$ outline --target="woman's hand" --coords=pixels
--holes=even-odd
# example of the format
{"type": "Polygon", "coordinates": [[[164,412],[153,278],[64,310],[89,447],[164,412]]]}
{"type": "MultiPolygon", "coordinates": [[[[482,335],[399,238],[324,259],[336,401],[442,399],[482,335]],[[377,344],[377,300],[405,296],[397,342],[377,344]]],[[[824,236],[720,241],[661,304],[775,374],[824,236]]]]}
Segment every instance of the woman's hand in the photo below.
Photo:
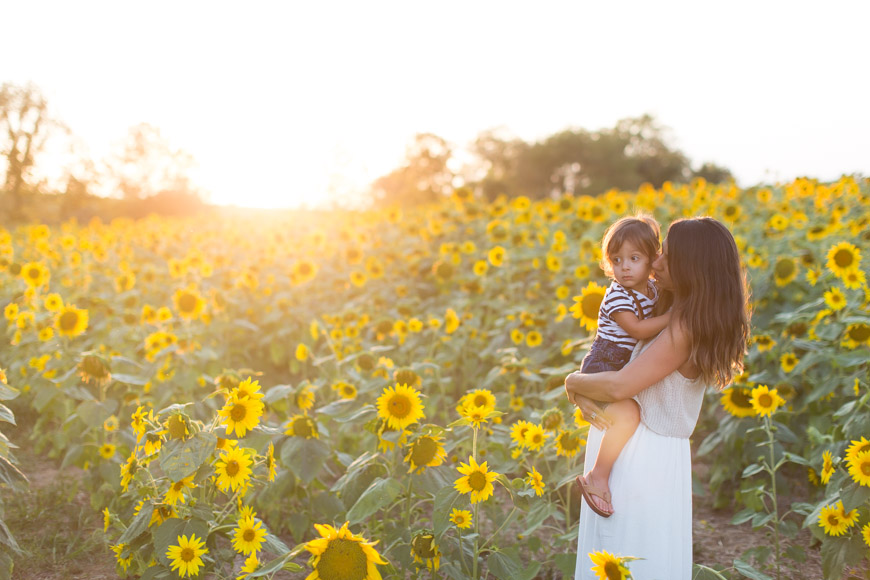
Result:
{"type": "MultiPolygon", "coordinates": [[[[570,402],[580,409],[584,419],[592,425],[601,430],[605,430],[613,424],[612,420],[600,406],[594,401],[580,394],[570,386],[566,378],[565,386],[567,396],[570,402]]],[[[576,381],[582,382],[583,374],[579,373],[572,373],[572,384],[576,381]]]]}

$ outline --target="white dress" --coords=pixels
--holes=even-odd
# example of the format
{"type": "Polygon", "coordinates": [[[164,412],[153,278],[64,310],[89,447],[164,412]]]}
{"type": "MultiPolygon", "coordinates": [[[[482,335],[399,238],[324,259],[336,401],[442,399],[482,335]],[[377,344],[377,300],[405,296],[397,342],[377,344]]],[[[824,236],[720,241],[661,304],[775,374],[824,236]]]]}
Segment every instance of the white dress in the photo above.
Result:
{"type": "MultiPolygon", "coordinates": [[[[598,516],[583,501],[580,516],[575,578],[579,580],[596,580],[589,553],[603,550],[615,555],[644,558],[627,563],[632,575],[640,580],[692,580],[692,497],[691,464],[689,437],[697,421],[705,387],[700,381],[687,379],[676,371],[634,397],[641,407],[641,423],[620,454],[612,469],[609,482],[614,512],[609,519],[598,516]]],[[[593,467],[604,432],[592,427],[588,433],[584,473],[593,467]]],[[[633,354],[633,358],[650,343],[638,345],[633,354]]]]}

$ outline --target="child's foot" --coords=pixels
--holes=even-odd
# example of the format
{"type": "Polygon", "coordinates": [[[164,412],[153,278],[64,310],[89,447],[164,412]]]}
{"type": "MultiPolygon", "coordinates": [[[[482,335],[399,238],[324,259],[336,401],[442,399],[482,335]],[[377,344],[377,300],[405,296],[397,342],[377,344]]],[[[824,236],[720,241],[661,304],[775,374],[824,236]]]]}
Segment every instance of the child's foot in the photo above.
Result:
{"type": "Polygon", "coordinates": [[[584,497],[594,511],[603,517],[609,517],[614,511],[611,502],[611,496],[607,479],[596,479],[594,471],[591,471],[583,476],[579,476],[577,479],[584,497]]]}

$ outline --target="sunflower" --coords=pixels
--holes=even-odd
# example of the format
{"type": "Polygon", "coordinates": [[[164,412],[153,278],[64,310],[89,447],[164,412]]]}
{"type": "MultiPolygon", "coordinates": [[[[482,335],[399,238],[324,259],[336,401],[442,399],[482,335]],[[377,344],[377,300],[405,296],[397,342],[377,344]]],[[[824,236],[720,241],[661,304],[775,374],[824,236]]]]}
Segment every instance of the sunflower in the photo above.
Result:
{"type": "Polygon", "coordinates": [[[401,369],[397,369],[393,374],[393,380],[398,384],[403,384],[418,388],[422,385],[422,379],[414,370],[407,368],[403,368],[401,369]]]}
{"type": "Polygon", "coordinates": [[[60,335],[71,337],[80,335],[88,328],[88,311],[83,309],[79,309],[72,305],[65,305],[56,313],[55,320],[55,327],[60,335]]]}
{"type": "Polygon", "coordinates": [[[100,456],[108,461],[114,457],[116,450],[116,446],[110,443],[105,443],[101,445],[98,451],[100,456]]]}
{"type": "Polygon", "coordinates": [[[852,440],[850,445],[846,451],[846,463],[850,466],[857,461],[858,456],[863,453],[870,450],[870,442],[863,436],[858,440],[852,440]]]}
{"type": "Polygon", "coordinates": [[[484,260],[477,260],[474,264],[472,269],[474,274],[477,276],[483,276],[487,273],[489,266],[488,262],[484,260]]]}
{"type": "Polygon", "coordinates": [[[548,436],[544,429],[539,425],[531,423],[525,433],[525,439],[526,445],[530,450],[535,451],[540,450],[543,446],[548,436]]]}
{"type": "Polygon", "coordinates": [[[45,298],[43,303],[46,309],[51,312],[56,312],[60,310],[63,306],[63,301],[60,295],[56,293],[49,293],[45,298]]]}
{"type": "Polygon", "coordinates": [[[414,557],[415,563],[424,564],[433,574],[439,567],[441,554],[435,542],[434,536],[430,531],[418,532],[412,539],[411,544],[411,555],[414,557]]]}
{"type": "Polygon", "coordinates": [[[791,373],[797,365],[800,359],[793,353],[789,352],[784,354],[780,358],[780,362],[782,370],[786,373],[791,373]]]}
{"type": "Polygon", "coordinates": [[[831,451],[827,450],[823,454],[823,467],[821,473],[821,483],[827,484],[829,480],[835,469],[833,464],[831,451]]]}
{"type": "Polygon", "coordinates": [[[374,548],[375,542],[369,542],[360,535],[352,534],[348,529],[348,521],[339,530],[328,524],[314,524],[321,537],[305,543],[305,549],[312,554],[309,563],[314,571],[304,580],[381,580],[381,575],[376,566],[387,564],[374,548]]]}
{"type": "Polygon", "coordinates": [[[870,546],[870,524],[865,524],[862,529],[862,537],[865,543],[869,548],[870,546]]]}
{"type": "Polygon", "coordinates": [[[459,407],[459,413],[464,420],[475,429],[480,429],[490,418],[501,415],[494,410],[487,407],[481,407],[470,405],[467,406],[459,407]]]}
{"type": "Polygon", "coordinates": [[[853,289],[858,289],[864,287],[866,284],[866,276],[864,271],[856,268],[848,271],[841,277],[846,288],[853,289]]]}
{"type": "Polygon", "coordinates": [[[48,282],[50,278],[50,271],[45,265],[40,262],[28,262],[21,267],[20,275],[31,288],[39,288],[48,282]]]}
{"type": "Polygon", "coordinates": [[[855,482],[863,486],[870,487],[870,451],[863,451],[857,455],[854,461],[849,466],[849,473],[855,482]]]}
{"type": "Polygon", "coordinates": [[[405,458],[405,462],[409,464],[409,472],[422,471],[427,467],[432,467],[441,465],[446,458],[446,454],[441,437],[424,435],[414,440],[411,444],[408,452],[405,458]]]}
{"type": "Polygon", "coordinates": [[[192,288],[180,289],[175,292],[173,296],[173,300],[176,310],[183,319],[188,320],[195,320],[201,316],[205,308],[206,303],[198,291],[192,288]]]}
{"type": "Polygon", "coordinates": [[[253,554],[260,550],[262,544],[265,540],[267,534],[266,530],[262,528],[262,522],[255,519],[252,515],[239,520],[234,533],[233,548],[239,553],[246,555],[253,554]]]}
{"type": "Polygon", "coordinates": [[[554,432],[560,430],[564,424],[564,417],[562,411],[555,407],[545,411],[541,417],[541,427],[546,431],[554,432]]]}
{"type": "Polygon", "coordinates": [[[317,424],[312,418],[306,415],[293,415],[289,420],[284,432],[287,435],[309,439],[312,438],[319,438],[319,434],[317,424]]]}
{"type": "Polygon", "coordinates": [[[239,487],[243,487],[249,479],[252,473],[250,468],[252,461],[244,449],[236,447],[221,454],[219,460],[216,464],[216,469],[218,476],[217,485],[222,491],[226,492],[230,488],[234,493],[239,487]]]}
{"type": "Polygon", "coordinates": [[[749,389],[742,387],[732,387],[722,391],[722,406],[730,413],[736,417],[752,417],[755,413],[755,409],[752,405],[752,394],[749,389]]]}
{"type": "Polygon", "coordinates": [[[402,430],[424,417],[424,409],[419,392],[405,384],[398,384],[394,387],[385,387],[383,393],[377,401],[378,416],[385,421],[391,429],[402,430]]]}
{"type": "Polygon", "coordinates": [[[524,342],[525,336],[523,332],[518,328],[514,328],[511,332],[510,336],[513,343],[518,345],[524,342]]]}
{"type": "Polygon", "coordinates": [[[841,345],[851,350],[856,348],[861,345],[870,346],[870,325],[863,323],[853,323],[848,325],[841,341],[841,345]]]}
{"type": "Polygon", "coordinates": [[[850,520],[845,513],[841,500],[836,506],[827,505],[823,507],[819,516],[819,524],[827,535],[834,536],[839,536],[845,534],[847,530],[851,527],[850,520]]]}
{"type": "Polygon", "coordinates": [[[531,471],[527,472],[527,477],[524,481],[528,484],[533,488],[537,496],[542,496],[544,491],[545,485],[542,475],[537,471],[535,467],[532,467],[531,471]]]}
{"type": "Polygon", "coordinates": [[[240,382],[233,389],[238,398],[246,397],[252,399],[262,399],[265,395],[260,391],[261,387],[258,381],[248,377],[248,378],[240,382]]]}
{"type": "Polygon", "coordinates": [[[295,350],[295,357],[299,362],[304,362],[308,359],[310,355],[310,351],[308,347],[303,343],[299,343],[295,350]]]}
{"type": "Polygon", "coordinates": [[[860,250],[851,243],[843,241],[831,247],[827,253],[826,257],[827,261],[826,266],[835,275],[842,278],[847,272],[853,269],[857,269],[861,261],[861,257],[860,250]]]}
{"type": "Polygon", "coordinates": [[[790,257],[779,257],[774,266],[774,279],[777,286],[781,287],[786,285],[795,279],[798,273],[797,260],[790,257]]]}
{"type": "Polygon", "coordinates": [[[462,407],[474,406],[494,410],[496,405],[496,398],[489,389],[476,389],[462,396],[456,410],[460,413],[462,407]]]}
{"type": "Polygon", "coordinates": [[[241,580],[248,577],[248,575],[256,571],[260,563],[257,556],[257,552],[253,552],[246,558],[245,562],[240,571],[243,574],[236,579],[241,580]]]}
{"type": "Polygon", "coordinates": [[[201,556],[208,553],[208,549],[203,546],[206,544],[192,533],[189,538],[184,535],[178,536],[178,541],[176,545],[171,545],[167,551],[166,556],[171,562],[171,569],[178,572],[180,577],[191,576],[197,576],[199,572],[199,568],[204,565],[201,556]]]}
{"type": "Polygon", "coordinates": [[[451,334],[457,330],[461,322],[457,314],[454,309],[448,308],[445,315],[445,331],[447,335],[451,334]]]}
{"type": "Polygon", "coordinates": [[[605,288],[593,281],[588,283],[579,296],[572,297],[575,303],[570,309],[574,318],[580,320],[580,325],[590,332],[596,330],[598,326],[598,314],[600,306],[606,292],[605,288]]]}
{"type": "Polygon", "coordinates": [[[94,354],[85,354],[77,367],[81,378],[85,383],[89,383],[93,381],[96,385],[106,385],[111,379],[111,370],[108,362],[102,356],[94,354]]]}
{"type": "Polygon", "coordinates": [[[846,298],[842,291],[837,287],[833,287],[824,293],[824,300],[831,310],[836,311],[843,309],[847,303],[846,298]]]}
{"type": "Polygon", "coordinates": [[[318,270],[318,265],[310,260],[304,259],[296,263],[293,268],[292,273],[293,281],[297,284],[301,284],[306,283],[312,280],[316,277],[318,270]]]}
{"type": "Polygon", "coordinates": [[[769,335],[763,334],[752,336],[752,342],[757,345],[759,352],[765,352],[771,350],[776,343],[769,335]]]}
{"type": "Polygon", "coordinates": [[[16,320],[18,316],[19,312],[19,307],[17,303],[12,302],[6,305],[4,309],[4,316],[9,322],[16,320]]]}
{"type": "Polygon", "coordinates": [[[450,520],[458,529],[467,529],[472,525],[473,521],[471,512],[467,510],[460,510],[455,508],[451,510],[450,520]]]}
{"type": "Polygon", "coordinates": [[[488,252],[487,257],[488,261],[492,266],[497,267],[501,267],[504,263],[506,255],[506,251],[504,247],[498,245],[491,248],[488,252]]]}
{"type": "Polygon", "coordinates": [[[631,577],[631,573],[625,565],[626,560],[604,551],[588,553],[593,564],[592,571],[598,575],[599,580],[625,580],[631,577]]]}
{"type": "Polygon", "coordinates": [[[115,554],[116,560],[121,567],[123,571],[126,571],[132,563],[133,553],[127,549],[127,544],[121,543],[110,547],[115,554]],[[126,556],[122,555],[126,552],[126,556]]]}
{"type": "Polygon", "coordinates": [[[497,472],[487,470],[487,461],[481,464],[477,464],[473,457],[469,455],[469,463],[461,463],[457,470],[464,476],[457,479],[454,484],[455,489],[462,494],[471,493],[470,500],[472,504],[487,500],[493,494],[494,488],[492,483],[499,475],[497,472]]]}
{"type": "Polygon", "coordinates": [[[266,460],[266,465],[268,473],[267,478],[269,482],[274,482],[276,475],[276,463],[274,455],[274,446],[273,442],[270,442],[267,449],[266,460]]]}
{"type": "Polygon", "coordinates": [[[581,447],[586,443],[578,433],[571,431],[560,430],[555,441],[557,456],[572,457],[578,453],[581,447]]]}
{"type": "Polygon", "coordinates": [[[526,335],[526,343],[528,347],[534,348],[542,344],[542,336],[540,332],[533,330],[526,335]]]}
{"type": "Polygon", "coordinates": [[[785,400],[778,395],[777,389],[771,389],[766,385],[760,385],[752,389],[751,394],[751,404],[757,415],[762,417],[771,415],[776,411],[779,406],[785,404],[785,400]]]}
{"type": "Polygon", "coordinates": [[[222,424],[225,425],[228,435],[232,435],[235,431],[237,437],[244,437],[248,431],[252,430],[259,425],[260,419],[263,413],[264,405],[259,399],[254,399],[247,397],[240,398],[238,394],[234,392],[226,402],[224,406],[218,413],[219,416],[224,418],[222,424]]]}
{"type": "Polygon", "coordinates": [[[196,483],[193,483],[194,475],[192,475],[172,484],[166,493],[163,502],[169,505],[174,505],[178,502],[185,503],[185,498],[183,492],[186,487],[192,489],[196,487],[196,483]]]}
{"type": "Polygon", "coordinates": [[[42,342],[46,342],[51,340],[54,336],[54,328],[48,326],[41,329],[38,334],[38,339],[42,342]]]}
{"type": "Polygon", "coordinates": [[[524,420],[519,420],[513,424],[511,428],[511,438],[516,446],[523,448],[527,447],[527,442],[525,437],[528,430],[533,424],[524,420]]]}

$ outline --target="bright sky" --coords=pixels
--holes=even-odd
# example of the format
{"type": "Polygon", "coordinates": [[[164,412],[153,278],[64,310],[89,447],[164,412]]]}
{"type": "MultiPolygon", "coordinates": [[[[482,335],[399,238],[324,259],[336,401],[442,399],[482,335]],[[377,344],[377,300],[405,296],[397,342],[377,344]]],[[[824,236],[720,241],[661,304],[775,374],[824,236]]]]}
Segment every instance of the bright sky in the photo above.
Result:
{"type": "Polygon", "coordinates": [[[358,188],[399,165],[415,133],[432,132],[464,147],[481,131],[501,126],[527,141],[538,140],[563,129],[612,127],[618,119],[650,113],[671,130],[672,140],[696,165],[709,160],[730,168],[742,186],[808,175],[827,180],[852,172],[870,173],[870,76],[866,26],[870,19],[870,3],[861,0],[816,2],[786,1],[574,1],[304,2],[48,2],[39,0],[0,4],[0,82],[34,82],[43,90],[55,115],[77,136],[93,159],[103,159],[136,123],[157,125],[172,146],[191,153],[198,164],[194,178],[215,203],[268,207],[318,203],[329,187],[358,188]]]}

